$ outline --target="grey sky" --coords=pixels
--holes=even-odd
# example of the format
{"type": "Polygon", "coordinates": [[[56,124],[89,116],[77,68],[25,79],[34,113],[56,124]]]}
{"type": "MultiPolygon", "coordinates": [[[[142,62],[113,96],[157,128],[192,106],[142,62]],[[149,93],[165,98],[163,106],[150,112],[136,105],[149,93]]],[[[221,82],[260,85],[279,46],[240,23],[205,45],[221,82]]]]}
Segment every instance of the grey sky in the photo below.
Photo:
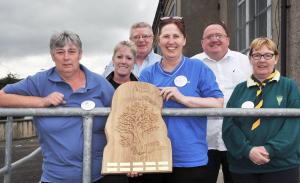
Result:
{"type": "Polygon", "coordinates": [[[83,54],[82,63],[94,71],[101,74],[106,64],[110,59],[114,47],[117,42],[128,38],[130,25],[138,21],[145,21],[152,24],[158,2],[158,0],[88,0],[84,1],[80,0],[0,0],[0,77],[4,77],[9,73],[17,74],[21,77],[25,77],[40,70],[50,68],[53,64],[49,52],[49,40],[51,35],[56,32],[64,30],[69,30],[75,32],[80,36],[83,43],[83,54]]]}

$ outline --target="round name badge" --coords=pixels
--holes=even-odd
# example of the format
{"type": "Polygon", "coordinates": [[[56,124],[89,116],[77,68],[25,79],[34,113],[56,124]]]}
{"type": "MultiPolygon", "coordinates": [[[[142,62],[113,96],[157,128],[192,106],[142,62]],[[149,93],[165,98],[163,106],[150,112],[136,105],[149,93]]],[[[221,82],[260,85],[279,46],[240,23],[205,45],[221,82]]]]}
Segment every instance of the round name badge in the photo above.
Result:
{"type": "Polygon", "coordinates": [[[243,103],[241,107],[242,108],[254,108],[254,103],[251,101],[247,101],[243,103]]]}
{"type": "Polygon", "coordinates": [[[94,101],[90,100],[85,100],[87,101],[83,101],[81,104],[81,108],[84,110],[91,110],[95,108],[95,106],[96,106],[94,101]]]}
{"type": "Polygon", "coordinates": [[[186,77],[187,76],[179,75],[181,76],[177,76],[174,80],[174,84],[178,87],[182,87],[186,85],[188,81],[186,77]]]}

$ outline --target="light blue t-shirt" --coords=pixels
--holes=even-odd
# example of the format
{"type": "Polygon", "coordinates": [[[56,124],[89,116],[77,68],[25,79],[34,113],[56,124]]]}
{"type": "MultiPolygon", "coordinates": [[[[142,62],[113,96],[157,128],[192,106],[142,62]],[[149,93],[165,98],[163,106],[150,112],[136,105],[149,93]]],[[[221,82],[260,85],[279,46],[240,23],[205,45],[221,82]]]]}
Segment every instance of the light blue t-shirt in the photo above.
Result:
{"type": "MultiPolygon", "coordinates": [[[[82,183],[83,157],[83,122],[82,117],[65,117],[55,116],[53,117],[35,117],[34,120],[43,154],[43,172],[41,182],[82,183]]],[[[37,96],[44,97],[53,92],[59,92],[65,95],[64,96],[65,104],[58,107],[80,107],[81,103],[86,100],[90,100],[94,101],[97,107],[109,107],[111,104],[112,97],[114,90],[112,86],[103,77],[92,72],[83,66],[81,64],[81,68],[84,72],[86,76],[86,87],[73,92],[71,87],[65,82],[61,78],[55,69],[55,67],[46,71],[40,72],[21,81],[15,84],[7,85],[4,89],[5,92],[27,96],[37,96]]],[[[94,117],[92,140],[92,180],[94,181],[100,179],[101,166],[104,146],[106,145],[106,138],[104,130],[106,119],[105,117],[94,117]]]]}
{"type": "MultiPolygon", "coordinates": [[[[184,57],[183,57],[180,64],[171,73],[163,71],[159,62],[143,70],[140,76],[140,81],[151,83],[158,87],[177,87],[180,92],[185,96],[202,97],[207,97],[222,98],[223,95],[219,88],[213,73],[206,65],[201,62],[184,57]]],[[[206,165],[208,161],[207,154],[206,129],[207,123],[207,118],[195,116],[189,117],[174,117],[170,116],[168,117],[164,117],[168,130],[168,135],[172,143],[173,165],[175,167],[193,167],[206,165]]],[[[178,103],[173,100],[164,101],[164,107],[169,108],[188,108],[182,104],[178,103]]]]}

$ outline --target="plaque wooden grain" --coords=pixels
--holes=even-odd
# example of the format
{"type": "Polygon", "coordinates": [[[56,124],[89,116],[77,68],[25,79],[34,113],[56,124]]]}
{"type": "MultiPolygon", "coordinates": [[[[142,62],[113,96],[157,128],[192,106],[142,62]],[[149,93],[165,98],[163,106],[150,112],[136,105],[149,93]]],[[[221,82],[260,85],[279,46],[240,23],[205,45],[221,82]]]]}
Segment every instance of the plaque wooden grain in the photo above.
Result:
{"type": "Polygon", "coordinates": [[[105,127],[105,131],[107,139],[107,145],[105,146],[102,165],[102,174],[116,174],[132,172],[140,172],[144,173],[157,172],[172,172],[172,159],[171,144],[169,139],[167,136],[167,128],[161,114],[163,101],[158,88],[150,84],[142,82],[127,82],[118,87],[113,97],[111,110],[105,127]]]}

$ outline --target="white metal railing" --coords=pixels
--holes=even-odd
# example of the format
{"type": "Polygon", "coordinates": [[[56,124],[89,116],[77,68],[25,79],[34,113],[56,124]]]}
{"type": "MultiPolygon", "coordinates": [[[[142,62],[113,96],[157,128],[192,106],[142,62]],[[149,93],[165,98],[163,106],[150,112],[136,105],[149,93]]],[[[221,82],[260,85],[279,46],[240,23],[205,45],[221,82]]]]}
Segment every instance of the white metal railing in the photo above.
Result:
{"type": "MultiPolygon", "coordinates": [[[[91,183],[91,142],[92,138],[93,116],[106,116],[110,113],[110,108],[96,108],[90,111],[86,111],[79,108],[0,108],[0,116],[8,116],[6,123],[6,131],[5,158],[5,163],[4,167],[0,169],[0,175],[4,174],[4,183],[10,183],[11,177],[11,171],[15,168],[31,159],[34,156],[40,152],[40,147],[27,156],[11,164],[12,133],[12,126],[13,120],[12,116],[82,116],[83,118],[84,145],[83,160],[83,176],[82,183],[91,183]]],[[[182,109],[166,108],[162,110],[162,116],[243,116],[280,117],[300,117],[300,109],[290,108],[247,109],[233,108],[188,108],[182,109]]]]}

